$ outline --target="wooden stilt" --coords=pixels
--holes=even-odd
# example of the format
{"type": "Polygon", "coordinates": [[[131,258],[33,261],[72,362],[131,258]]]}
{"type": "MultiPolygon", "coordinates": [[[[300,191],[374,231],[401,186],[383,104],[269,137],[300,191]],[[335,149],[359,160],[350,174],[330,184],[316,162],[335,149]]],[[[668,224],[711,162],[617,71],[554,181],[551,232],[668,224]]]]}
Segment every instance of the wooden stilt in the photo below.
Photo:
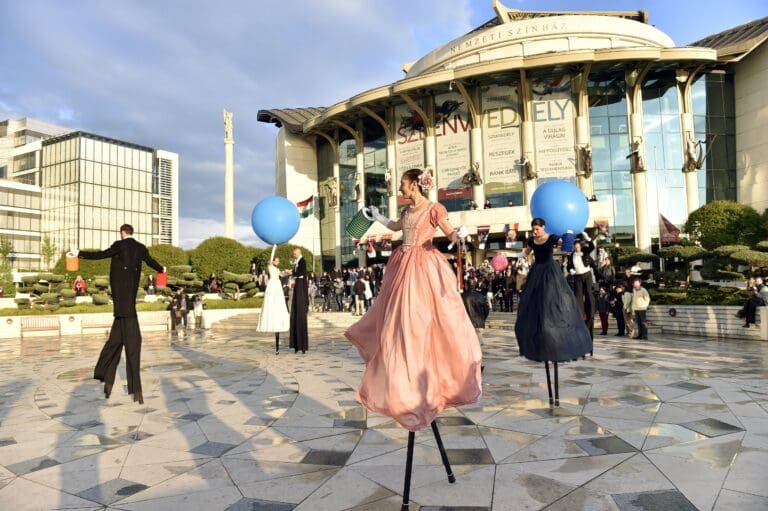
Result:
{"type": "Polygon", "coordinates": [[[404,487],[403,494],[403,502],[401,507],[401,511],[409,511],[409,506],[410,488],[412,469],[415,432],[409,432],[408,441],[404,487]]]}
{"type": "Polygon", "coordinates": [[[555,362],[553,362],[554,370],[554,381],[555,395],[555,399],[554,403],[556,407],[560,405],[559,400],[559,387],[558,368],[558,364],[555,360],[555,362]]]}
{"type": "Polygon", "coordinates": [[[545,365],[547,384],[548,391],[549,397],[549,402],[550,406],[554,405],[552,388],[550,376],[549,362],[545,360],[545,365]]]}
{"type": "Polygon", "coordinates": [[[275,332],[275,354],[278,355],[279,353],[279,332],[275,332]]]}

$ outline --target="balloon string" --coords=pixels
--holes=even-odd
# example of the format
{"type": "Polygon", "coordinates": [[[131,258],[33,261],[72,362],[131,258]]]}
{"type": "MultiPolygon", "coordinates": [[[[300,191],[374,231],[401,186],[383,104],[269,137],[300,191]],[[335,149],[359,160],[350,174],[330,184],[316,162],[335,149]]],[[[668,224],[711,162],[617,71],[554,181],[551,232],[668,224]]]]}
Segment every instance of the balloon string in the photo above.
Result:
{"type": "Polygon", "coordinates": [[[273,260],[274,260],[276,248],[276,244],[272,246],[271,256],[269,262],[270,265],[273,260]]]}

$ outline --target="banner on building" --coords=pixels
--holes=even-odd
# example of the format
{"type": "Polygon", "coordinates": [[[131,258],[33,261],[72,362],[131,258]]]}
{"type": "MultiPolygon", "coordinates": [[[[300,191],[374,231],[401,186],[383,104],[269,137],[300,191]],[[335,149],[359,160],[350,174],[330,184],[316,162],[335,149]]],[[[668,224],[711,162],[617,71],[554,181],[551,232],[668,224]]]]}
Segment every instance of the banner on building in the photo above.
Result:
{"type": "Polygon", "coordinates": [[[558,76],[539,78],[531,80],[531,88],[533,96],[532,107],[532,118],[534,125],[534,136],[536,151],[536,169],[539,180],[560,179],[575,181],[576,169],[574,109],[571,93],[571,80],[568,74],[558,76]]]}
{"type": "Polygon", "coordinates": [[[367,256],[370,258],[375,258],[376,256],[376,252],[375,248],[376,236],[374,235],[370,235],[372,236],[368,236],[366,247],[367,256]]]}
{"type": "Polygon", "coordinates": [[[519,115],[519,83],[493,85],[483,88],[481,95],[482,107],[484,182],[486,196],[505,194],[515,192],[522,192],[523,187],[521,179],[520,169],[517,163],[521,156],[521,119],[519,115]]]}
{"type": "Polygon", "coordinates": [[[660,242],[663,244],[667,243],[670,244],[678,243],[680,240],[680,229],[675,226],[674,224],[661,214],[659,214],[659,224],[660,242]]]}
{"type": "Polygon", "coordinates": [[[435,96],[435,130],[436,152],[436,181],[439,200],[466,198],[471,197],[471,187],[463,182],[463,177],[471,169],[470,154],[470,139],[469,135],[470,125],[468,109],[461,95],[457,93],[452,92],[435,96]]]}
{"type": "Polygon", "coordinates": [[[424,168],[425,162],[424,139],[425,141],[424,123],[419,114],[413,110],[407,105],[399,105],[395,107],[395,117],[396,135],[395,152],[397,175],[402,175],[403,172],[413,168],[424,168]]]}

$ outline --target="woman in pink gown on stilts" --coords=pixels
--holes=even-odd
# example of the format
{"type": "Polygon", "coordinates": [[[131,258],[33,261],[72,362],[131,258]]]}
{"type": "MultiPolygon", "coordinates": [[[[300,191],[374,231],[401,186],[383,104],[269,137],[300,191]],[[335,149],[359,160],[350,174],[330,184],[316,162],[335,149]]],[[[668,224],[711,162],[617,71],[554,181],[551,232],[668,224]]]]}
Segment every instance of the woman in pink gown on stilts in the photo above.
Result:
{"type": "Polygon", "coordinates": [[[431,243],[438,225],[453,243],[457,240],[457,233],[450,224],[445,207],[424,197],[422,185],[431,185],[431,175],[414,168],[403,174],[399,191],[411,204],[403,209],[400,219],[393,221],[381,215],[375,207],[370,208],[372,216],[393,231],[403,230],[403,244],[392,253],[387,265],[380,292],[370,310],[344,334],[355,345],[367,365],[356,397],[367,409],[390,417],[410,431],[417,431],[430,424],[445,407],[475,403],[481,395],[481,350],[476,333],[465,310],[457,285],[456,276],[445,257],[431,243]]]}

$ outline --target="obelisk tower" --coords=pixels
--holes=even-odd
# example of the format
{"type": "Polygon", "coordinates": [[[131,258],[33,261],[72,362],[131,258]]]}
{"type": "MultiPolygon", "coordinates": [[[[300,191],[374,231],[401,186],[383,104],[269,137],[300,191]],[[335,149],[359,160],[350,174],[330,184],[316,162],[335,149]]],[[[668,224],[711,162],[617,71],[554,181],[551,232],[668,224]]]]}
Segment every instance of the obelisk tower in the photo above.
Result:
{"type": "Polygon", "coordinates": [[[232,121],[233,113],[225,110],[223,112],[224,125],[225,167],[225,237],[234,239],[234,158],[233,153],[234,145],[232,121]]]}

